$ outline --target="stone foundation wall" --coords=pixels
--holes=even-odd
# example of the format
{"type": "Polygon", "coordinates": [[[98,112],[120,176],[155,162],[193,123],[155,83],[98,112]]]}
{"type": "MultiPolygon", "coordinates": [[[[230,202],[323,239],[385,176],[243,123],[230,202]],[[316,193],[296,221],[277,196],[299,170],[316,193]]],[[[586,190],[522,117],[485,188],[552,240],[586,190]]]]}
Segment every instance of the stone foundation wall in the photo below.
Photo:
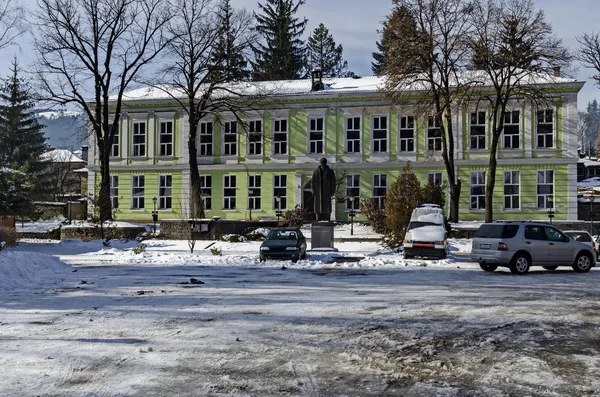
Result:
{"type": "MultiPolygon", "coordinates": [[[[77,227],[69,226],[69,227],[61,227],[60,240],[69,239],[79,239],[83,241],[86,241],[102,239],[101,231],[99,227],[77,227]]],[[[110,232],[110,239],[121,239],[125,238],[130,239],[134,239],[141,233],[145,232],[145,227],[142,226],[138,227],[121,227],[113,228],[110,232]]]]}
{"type": "Polygon", "coordinates": [[[160,221],[160,238],[167,239],[172,239],[187,240],[190,236],[191,231],[193,226],[195,240],[214,240],[223,235],[232,234],[244,235],[258,228],[272,228],[277,227],[277,221],[248,221],[226,220],[203,219],[185,220],[178,219],[172,220],[166,219],[160,221]]]}

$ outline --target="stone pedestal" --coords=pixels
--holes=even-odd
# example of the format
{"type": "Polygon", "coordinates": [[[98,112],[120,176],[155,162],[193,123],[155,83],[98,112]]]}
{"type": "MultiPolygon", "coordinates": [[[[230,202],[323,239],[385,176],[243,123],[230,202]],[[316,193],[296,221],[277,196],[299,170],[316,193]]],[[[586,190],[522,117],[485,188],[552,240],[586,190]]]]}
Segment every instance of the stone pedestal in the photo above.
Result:
{"type": "Polygon", "coordinates": [[[312,226],[311,237],[311,249],[324,248],[329,248],[334,251],[334,224],[331,222],[323,221],[318,222],[313,222],[312,226]]]}

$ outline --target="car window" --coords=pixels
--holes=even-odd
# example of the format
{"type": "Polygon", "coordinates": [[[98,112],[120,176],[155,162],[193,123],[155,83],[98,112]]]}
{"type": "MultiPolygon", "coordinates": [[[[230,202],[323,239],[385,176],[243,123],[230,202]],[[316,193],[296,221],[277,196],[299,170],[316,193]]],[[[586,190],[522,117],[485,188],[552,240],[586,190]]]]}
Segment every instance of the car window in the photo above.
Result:
{"type": "Polygon", "coordinates": [[[475,237],[482,238],[502,238],[506,239],[510,238],[514,238],[518,230],[519,226],[517,225],[486,224],[485,224],[480,226],[480,227],[475,234],[475,237]]]}
{"type": "Polygon", "coordinates": [[[569,233],[564,233],[567,235],[573,239],[573,240],[581,242],[591,242],[592,240],[589,234],[588,233],[580,232],[571,232],[569,233]]]}
{"type": "Polygon", "coordinates": [[[548,240],[551,241],[566,241],[565,235],[557,229],[556,229],[552,227],[545,227],[545,232],[548,240]]]}
{"type": "Polygon", "coordinates": [[[543,226],[530,225],[525,227],[525,230],[524,235],[525,239],[538,240],[547,240],[547,237],[543,226]]]}

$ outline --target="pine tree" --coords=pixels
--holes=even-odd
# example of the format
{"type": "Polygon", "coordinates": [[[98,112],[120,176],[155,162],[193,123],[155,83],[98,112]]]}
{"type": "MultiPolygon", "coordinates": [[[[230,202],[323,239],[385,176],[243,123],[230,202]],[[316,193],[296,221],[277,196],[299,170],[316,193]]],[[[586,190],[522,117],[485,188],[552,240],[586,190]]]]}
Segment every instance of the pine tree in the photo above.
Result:
{"type": "Polygon", "coordinates": [[[298,0],[296,4],[293,0],[266,0],[266,4],[258,4],[262,14],[254,14],[257,24],[255,29],[265,42],[254,46],[255,59],[252,76],[255,81],[291,80],[300,78],[305,65],[305,46],[302,38],[307,22],[306,18],[301,20],[295,15],[299,7],[304,4],[306,0],[298,0]]]}
{"type": "Polygon", "coordinates": [[[13,195],[16,201],[12,207],[11,214],[19,216],[32,215],[32,200],[39,199],[45,196],[47,185],[44,179],[44,173],[47,168],[47,163],[41,161],[40,156],[46,151],[45,138],[42,131],[42,125],[38,124],[34,109],[34,103],[27,84],[19,76],[20,69],[16,60],[12,64],[12,74],[6,81],[0,93],[0,141],[0,166],[9,168],[22,174],[11,173],[11,175],[24,175],[16,179],[11,177],[14,188],[13,195]]]}
{"type": "Polygon", "coordinates": [[[312,70],[319,68],[322,72],[322,77],[342,77],[347,75],[348,63],[343,58],[343,49],[342,45],[336,46],[336,43],[332,35],[322,22],[313,32],[313,33],[308,39],[307,52],[308,66],[307,74],[309,75],[312,70]]]}
{"type": "Polygon", "coordinates": [[[371,64],[371,69],[375,75],[380,76],[386,73],[386,69],[388,64],[387,59],[391,56],[397,56],[401,54],[390,54],[390,51],[400,51],[404,49],[397,46],[398,41],[406,38],[410,39],[417,36],[417,32],[416,23],[412,15],[409,10],[402,6],[397,6],[383,23],[383,28],[379,32],[381,35],[381,40],[376,43],[377,51],[372,53],[374,60],[371,64]]]}
{"type": "Polygon", "coordinates": [[[238,31],[247,27],[239,25],[246,19],[240,18],[240,14],[235,12],[230,3],[230,0],[222,0],[219,6],[218,15],[218,38],[212,59],[215,65],[215,80],[220,82],[225,81],[229,82],[247,80],[251,74],[247,68],[248,64],[244,53],[248,48],[247,42],[238,42],[240,37],[238,31]]]}

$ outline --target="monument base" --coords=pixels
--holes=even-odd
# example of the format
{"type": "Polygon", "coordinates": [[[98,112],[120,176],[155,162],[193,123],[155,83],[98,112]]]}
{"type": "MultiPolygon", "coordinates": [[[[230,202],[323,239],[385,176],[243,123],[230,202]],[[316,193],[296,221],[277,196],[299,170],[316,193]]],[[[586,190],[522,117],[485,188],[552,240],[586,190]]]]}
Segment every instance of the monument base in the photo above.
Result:
{"type": "Polygon", "coordinates": [[[312,223],[311,240],[311,249],[324,248],[329,248],[334,250],[334,223],[327,221],[318,221],[312,223]]]}

